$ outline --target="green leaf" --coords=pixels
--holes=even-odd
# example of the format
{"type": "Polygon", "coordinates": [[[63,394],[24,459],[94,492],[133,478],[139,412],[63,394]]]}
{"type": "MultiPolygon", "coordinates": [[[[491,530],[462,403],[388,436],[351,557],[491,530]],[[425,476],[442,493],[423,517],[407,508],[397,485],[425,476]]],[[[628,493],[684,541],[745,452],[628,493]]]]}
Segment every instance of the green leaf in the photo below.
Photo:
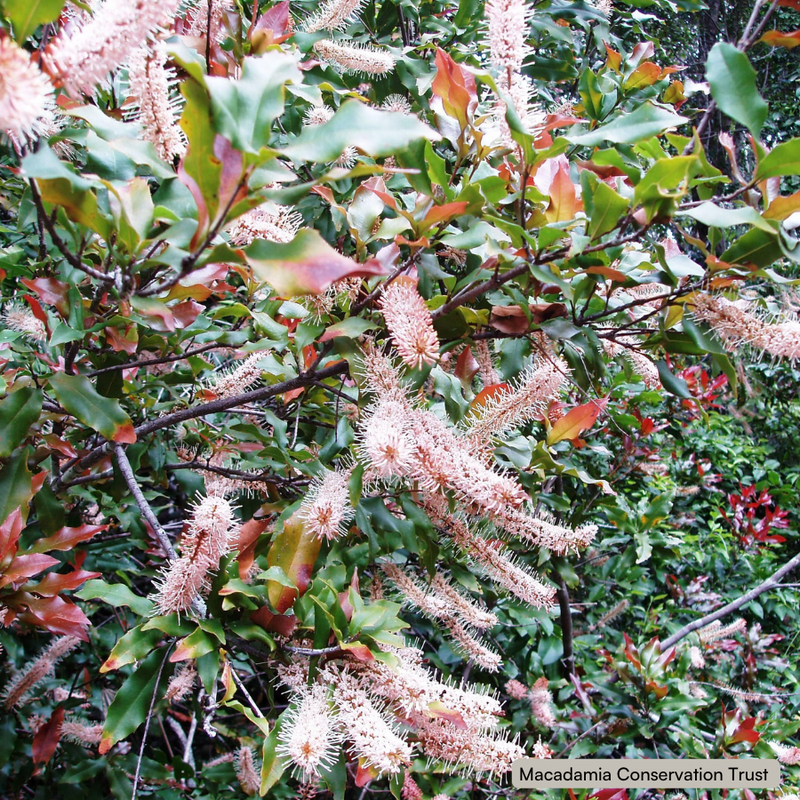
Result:
{"type": "Polygon", "coordinates": [[[215,131],[228,139],[235,148],[244,152],[257,152],[268,144],[271,137],[274,120],[283,113],[285,98],[285,84],[291,82],[298,84],[302,82],[302,75],[294,58],[286,53],[276,49],[256,58],[245,58],[240,79],[235,81],[228,78],[216,77],[205,78],[211,102],[212,122],[215,131]]]}
{"type": "Polygon", "coordinates": [[[282,759],[277,755],[276,751],[281,730],[291,710],[289,707],[278,718],[271,732],[265,737],[263,745],[260,795],[264,796],[280,779],[284,771],[284,765],[282,759]]]}
{"type": "Polygon", "coordinates": [[[658,361],[657,366],[660,379],[663,386],[668,392],[679,397],[689,399],[693,397],[685,380],[674,375],[667,365],[665,361],[658,361]]]}
{"type": "Polygon", "coordinates": [[[14,37],[18,43],[22,43],[29,38],[36,28],[43,24],[55,21],[60,14],[65,4],[65,0],[3,0],[2,7],[3,13],[12,22],[14,37]]]}
{"type": "Polygon", "coordinates": [[[696,156],[690,155],[658,160],[637,184],[634,195],[634,205],[642,205],[646,211],[648,222],[657,217],[665,217],[671,215],[678,199],[685,195],[688,190],[688,180],[695,175],[700,167],[700,161],[696,156]]]}
{"type": "Polygon", "coordinates": [[[6,457],[10,456],[15,447],[24,440],[31,425],[38,420],[42,405],[42,392],[32,387],[23,387],[10,394],[0,402],[0,457],[6,457]]]}
{"type": "Polygon", "coordinates": [[[681,213],[694,219],[709,227],[727,228],[737,225],[751,225],[766,231],[774,232],[773,226],[766,220],[750,205],[732,209],[722,208],[710,202],[705,202],[695,208],[686,210],[681,213]]]}
{"type": "Polygon", "coordinates": [[[147,598],[136,595],[129,587],[122,583],[110,584],[101,579],[89,580],[75,596],[85,600],[99,599],[114,607],[127,606],[139,616],[147,616],[152,612],[153,602],[147,598]]]}
{"type": "Polygon", "coordinates": [[[268,567],[280,567],[284,575],[295,585],[287,588],[285,581],[267,580],[268,594],[272,606],[281,614],[291,607],[295,599],[306,591],[321,547],[321,541],[316,535],[305,530],[304,522],[295,514],[285,521],[282,532],[277,534],[267,554],[268,567]]]}
{"type": "Polygon", "coordinates": [[[27,468],[27,459],[30,449],[26,448],[19,454],[9,459],[0,472],[0,522],[4,521],[16,508],[20,507],[23,520],[27,520],[28,510],[28,504],[32,496],[31,474],[27,468]]]}
{"type": "MultiPolygon", "coordinates": [[[[167,654],[162,650],[155,650],[143,661],[126,680],[115,696],[108,709],[99,750],[101,754],[105,753],[115,744],[136,731],[146,718],[153,697],[156,690],[157,677],[167,654]]],[[[165,687],[164,675],[159,687],[163,691],[165,687]]]]}
{"type": "Polygon", "coordinates": [[[609,123],[587,133],[567,135],[566,139],[574,144],[593,146],[598,145],[605,141],[621,144],[632,144],[658,134],[669,128],[681,125],[689,120],[685,117],[654,105],[648,101],[637,108],[631,113],[620,116],[609,123]]]}
{"type": "Polygon", "coordinates": [[[57,399],[67,412],[111,441],[130,444],[136,441],[136,436],[131,419],[116,400],[100,395],[85,377],[68,375],[62,372],[57,372],[50,376],[49,383],[57,399]]]}
{"type": "Polygon", "coordinates": [[[712,96],[720,110],[725,114],[748,128],[755,138],[759,137],[768,114],[768,108],[758,91],[756,83],[757,75],[746,54],[729,43],[719,41],[710,51],[706,65],[706,72],[712,96]]]}
{"type": "Polygon", "coordinates": [[[354,99],[346,100],[328,123],[314,126],[306,126],[300,135],[282,151],[287,156],[297,161],[330,162],[338,158],[347,146],[354,146],[368,155],[373,157],[390,156],[397,150],[405,148],[413,141],[421,139],[437,141],[441,138],[438,133],[412,115],[406,115],[400,112],[390,112],[374,109],[354,99]]]}
{"type": "Polygon", "coordinates": [[[142,659],[156,647],[163,637],[162,632],[155,630],[143,630],[141,626],[137,626],[125,633],[117,642],[106,660],[99,669],[100,673],[105,673],[142,659]]]}
{"type": "Polygon", "coordinates": [[[770,265],[781,258],[783,254],[777,231],[768,232],[760,229],[752,229],[734,242],[721,256],[721,260],[728,263],[746,264],[753,264],[759,267],[765,267],[770,265]]]}
{"type": "Polygon", "coordinates": [[[592,196],[592,207],[590,221],[587,230],[590,240],[594,240],[615,228],[628,209],[629,202],[605,183],[599,180],[596,190],[592,196]]]}
{"type": "Polygon", "coordinates": [[[755,179],[760,180],[771,177],[800,174],[800,138],[794,138],[775,147],[760,163],[756,172],[755,179]]]}

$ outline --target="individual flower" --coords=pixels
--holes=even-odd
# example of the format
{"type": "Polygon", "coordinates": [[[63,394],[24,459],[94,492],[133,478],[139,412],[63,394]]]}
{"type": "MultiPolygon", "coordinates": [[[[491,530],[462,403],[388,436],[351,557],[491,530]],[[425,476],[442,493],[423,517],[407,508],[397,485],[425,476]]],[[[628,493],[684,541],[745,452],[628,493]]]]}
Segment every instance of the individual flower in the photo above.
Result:
{"type": "Polygon", "coordinates": [[[128,63],[128,84],[130,97],[134,104],[134,117],[143,127],[142,137],[153,144],[160,158],[169,162],[183,154],[186,148],[185,136],[178,124],[180,105],[176,97],[171,94],[171,88],[176,82],[175,70],[167,67],[167,54],[162,46],[143,46],[136,51],[128,63]]]}
{"type": "Polygon", "coordinates": [[[394,60],[390,53],[364,45],[347,44],[340,42],[335,42],[329,39],[323,39],[313,45],[314,51],[327,62],[345,72],[367,75],[382,75],[391,72],[394,68],[394,60]]]}
{"type": "Polygon", "coordinates": [[[197,678],[197,673],[193,663],[184,663],[172,677],[167,687],[164,698],[169,703],[181,702],[192,690],[197,678]]]}
{"type": "Polygon", "coordinates": [[[210,585],[210,574],[218,568],[221,557],[227,553],[235,542],[238,528],[231,505],[222,496],[210,495],[203,498],[195,505],[190,523],[181,543],[181,556],[168,566],[158,583],[155,601],[159,614],[185,613],[193,603],[210,585]]]}
{"type": "Polygon", "coordinates": [[[102,736],[103,728],[103,724],[89,724],[82,720],[75,718],[67,718],[62,723],[60,732],[62,739],[81,745],[96,745],[100,743],[102,736]]]}
{"type": "Polygon", "coordinates": [[[47,61],[50,72],[58,78],[68,94],[78,98],[81,94],[92,95],[98,86],[105,84],[112,72],[124,63],[158,31],[170,24],[178,8],[179,0],[107,0],[98,6],[91,17],[62,31],[47,49],[47,61]]]}
{"type": "Polygon", "coordinates": [[[800,747],[794,746],[788,746],[777,742],[769,741],[768,743],[775,753],[778,761],[783,764],[788,765],[797,765],[800,761],[800,747]]]}
{"type": "Polygon", "coordinates": [[[383,293],[380,300],[380,307],[397,350],[404,363],[413,368],[422,367],[426,364],[433,364],[438,359],[439,341],[433,326],[431,314],[413,282],[408,279],[396,279],[383,293]]]}
{"type": "Polygon", "coordinates": [[[408,100],[402,95],[394,93],[387,96],[381,105],[381,109],[386,111],[400,113],[407,115],[411,114],[411,106],[408,100]]]}
{"type": "Polygon", "coordinates": [[[333,696],[338,712],[339,723],[354,755],[363,762],[364,767],[371,767],[380,774],[397,774],[411,762],[412,748],[395,730],[371,700],[368,693],[353,674],[345,668],[334,673],[331,669],[329,680],[334,685],[333,696]]]}
{"type": "Polygon", "coordinates": [[[500,379],[494,367],[491,353],[488,344],[486,340],[476,340],[473,346],[473,352],[479,367],[479,374],[484,387],[500,383],[500,379]]]}
{"type": "Polygon", "coordinates": [[[600,629],[623,613],[629,607],[629,602],[626,598],[619,602],[610,610],[601,616],[597,623],[589,627],[589,630],[600,629]]]}
{"type": "Polygon", "coordinates": [[[10,135],[17,143],[24,143],[38,137],[48,125],[52,124],[53,88],[47,78],[32,60],[30,54],[0,30],[0,131],[10,135]]]}
{"type": "Polygon", "coordinates": [[[207,36],[210,41],[218,44],[223,42],[227,35],[224,25],[225,15],[232,7],[231,0],[197,0],[191,12],[187,17],[187,25],[184,31],[186,35],[205,39],[207,36]],[[209,16],[209,1],[211,5],[209,16]]]}
{"type": "Polygon", "coordinates": [[[353,146],[347,145],[340,155],[334,162],[335,166],[344,169],[350,170],[355,166],[358,156],[358,150],[353,146]]]}
{"type": "Polygon", "coordinates": [[[774,323],[768,323],[722,297],[703,294],[696,294],[692,300],[694,318],[707,323],[729,351],[733,351],[743,346],[749,346],[778,357],[793,359],[800,357],[800,322],[793,320],[774,323]]]}
{"type": "Polygon", "coordinates": [[[697,632],[700,641],[706,644],[729,637],[736,633],[746,630],[747,624],[743,618],[740,618],[726,626],[722,626],[720,622],[716,620],[703,628],[699,629],[697,632]]]}
{"type": "Polygon", "coordinates": [[[613,357],[621,355],[628,360],[634,372],[640,376],[647,389],[661,389],[660,375],[653,361],[634,345],[624,346],[609,340],[604,340],[603,345],[607,354],[613,357]]]}
{"type": "Polygon", "coordinates": [[[399,477],[407,475],[412,463],[414,450],[413,439],[408,428],[406,409],[403,403],[393,400],[378,401],[369,411],[361,428],[361,436],[358,447],[360,460],[369,466],[374,477],[381,478],[399,477]]]}
{"type": "Polygon", "coordinates": [[[344,535],[346,523],[352,518],[354,511],[350,504],[348,484],[350,472],[346,470],[326,470],[323,476],[311,486],[298,512],[308,531],[320,538],[332,540],[344,535]]]}
{"type": "Polygon", "coordinates": [[[305,113],[303,121],[306,126],[314,126],[326,123],[331,120],[334,114],[334,110],[324,105],[312,105],[305,113]]]}
{"type": "Polygon", "coordinates": [[[285,721],[282,727],[276,752],[293,763],[302,774],[302,780],[308,782],[320,776],[321,770],[327,769],[334,763],[341,737],[323,687],[318,684],[295,700],[296,705],[285,717],[285,721]]]}
{"type": "Polygon", "coordinates": [[[401,800],[423,800],[423,793],[417,784],[413,779],[410,772],[406,770],[401,791],[401,800]]]}
{"type": "Polygon", "coordinates": [[[502,667],[502,656],[488,647],[470,633],[459,620],[453,617],[445,621],[445,626],[457,649],[466,658],[470,660],[488,672],[496,672],[502,667]]]}
{"type": "Polygon", "coordinates": [[[484,11],[488,25],[489,60],[492,66],[507,73],[521,70],[528,48],[526,41],[529,33],[531,16],[530,8],[526,0],[487,0],[484,11]]]}
{"type": "Polygon", "coordinates": [[[18,303],[10,303],[3,308],[0,319],[6,328],[23,334],[27,338],[39,342],[45,341],[47,337],[47,331],[43,322],[34,315],[28,306],[18,303]]]}
{"type": "Polygon", "coordinates": [[[533,758],[542,759],[549,759],[553,758],[554,753],[546,743],[542,742],[541,735],[533,746],[532,754],[533,758]]]}

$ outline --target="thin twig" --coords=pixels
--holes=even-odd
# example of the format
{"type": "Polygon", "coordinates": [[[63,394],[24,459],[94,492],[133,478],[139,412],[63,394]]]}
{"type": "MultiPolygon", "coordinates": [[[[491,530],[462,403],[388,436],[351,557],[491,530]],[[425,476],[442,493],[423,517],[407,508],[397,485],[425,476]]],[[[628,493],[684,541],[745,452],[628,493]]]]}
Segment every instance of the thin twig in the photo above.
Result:
{"type": "Polygon", "coordinates": [[[136,800],[138,789],[141,767],[148,733],[162,673],[168,657],[174,645],[174,641],[167,647],[157,674],[148,712],[145,721],[145,725],[138,755],[132,790],[131,800],[136,800]]]}

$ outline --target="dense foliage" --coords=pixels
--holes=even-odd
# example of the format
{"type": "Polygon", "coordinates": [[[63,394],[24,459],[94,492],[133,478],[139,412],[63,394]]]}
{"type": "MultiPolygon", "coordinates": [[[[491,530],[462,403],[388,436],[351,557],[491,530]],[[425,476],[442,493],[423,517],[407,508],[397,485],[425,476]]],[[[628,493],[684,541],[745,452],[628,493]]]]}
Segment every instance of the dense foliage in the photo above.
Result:
{"type": "MultiPolygon", "coordinates": [[[[795,129],[799,1],[568,0],[326,0],[322,2],[203,0],[3,0],[0,18],[0,364],[1,797],[215,797],[238,795],[429,798],[511,796],[509,765],[517,757],[779,757],[787,798],[798,785],[797,585],[784,581],[798,564],[798,304],[800,142],[795,129]]],[[[571,796],[626,799],[626,792],[575,790],[571,796]]]]}

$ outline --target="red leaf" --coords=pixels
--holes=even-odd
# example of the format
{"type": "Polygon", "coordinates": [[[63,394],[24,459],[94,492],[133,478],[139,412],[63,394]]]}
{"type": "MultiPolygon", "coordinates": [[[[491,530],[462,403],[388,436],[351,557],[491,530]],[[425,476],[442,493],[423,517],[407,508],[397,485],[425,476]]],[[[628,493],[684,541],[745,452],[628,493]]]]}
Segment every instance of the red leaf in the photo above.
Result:
{"type": "Polygon", "coordinates": [[[42,437],[49,448],[56,451],[69,458],[77,458],[77,452],[73,446],[73,445],[54,434],[48,434],[42,437]]]}
{"type": "Polygon", "coordinates": [[[204,307],[193,300],[188,300],[174,306],[171,308],[177,329],[183,329],[192,324],[204,309],[204,307]]]}
{"type": "Polygon", "coordinates": [[[433,206],[426,214],[419,228],[420,233],[424,233],[436,225],[454,218],[463,214],[469,204],[470,203],[462,201],[449,203],[439,206],[433,206]]]}
{"type": "Polygon", "coordinates": [[[251,40],[254,52],[261,53],[267,46],[284,42],[292,36],[289,14],[289,0],[282,0],[263,14],[255,25],[251,35],[251,40]]]}
{"type": "Polygon", "coordinates": [[[621,789],[605,788],[607,789],[600,789],[589,797],[591,798],[597,798],[597,800],[628,800],[627,790],[621,789]]]}
{"type": "Polygon", "coordinates": [[[252,519],[242,525],[239,532],[238,545],[239,555],[237,556],[239,575],[242,580],[245,579],[255,559],[255,550],[259,537],[267,528],[269,524],[269,520],[265,519],[252,519]]]}
{"type": "Polygon", "coordinates": [[[491,310],[490,325],[501,332],[513,335],[522,334],[529,330],[531,322],[529,317],[520,305],[512,305],[510,306],[493,306],[491,310]]]}
{"type": "Polygon", "coordinates": [[[469,729],[462,716],[458,711],[448,708],[440,701],[434,701],[428,704],[428,712],[431,717],[437,719],[442,719],[446,720],[458,728],[464,730],[469,729]]]}
{"type": "Polygon", "coordinates": [[[619,72],[621,67],[622,57],[620,53],[610,47],[605,42],[604,44],[607,54],[607,65],[616,72],[619,72]]]}
{"type": "Polygon", "coordinates": [[[19,537],[23,527],[23,521],[20,507],[18,507],[12,512],[0,526],[0,562],[2,562],[11,551],[16,548],[19,537]]]}
{"type": "Polygon", "coordinates": [[[32,744],[32,756],[34,764],[46,764],[53,756],[61,738],[61,731],[64,714],[64,706],[59,706],[54,711],[50,719],[39,728],[34,736],[32,744]]]}
{"type": "Polygon", "coordinates": [[[22,279],[20,282],[38,295],[42,302],[49,305],[55,306],[62,315],[66,317],[69,312],[67,295],[69,287],[66,283],[60,281],[54,278],[47,278],[42,277],[33,279],[22,279]]]}
{"type": "Polygon", "coordinates": [[[106,337],[108,343],[115,352],[125,352],[130,355],[136,354],[138,344],[138,330],[136,325],[128,325],[124,332],[115,327],[106,327],[104,330],[106,337]]]}
{"type": "Polygon", "coordinates": [[[88,641],[86,630],[90,623],[88,619],[81,610],[74,603],[59,596],[44,598],[36,597],[28,593],[22,593],[27,610],[18,615],[18,619],[29,624],[35,625],[57,633],[76,636],[84,641],[88,641]]]}
{"type": "Polygon", "coordinates": [[[475,358],[470,347],[466,346],[457,359],[456,367],[454,373],[457,378],[465,385],[469,385],[474,377],[480,369],[479,363],[475,358]]]}
{"type": "Polygon", "coordinates": [[[475,80],[472,74],[461,67],[441,48],[437,48],[437,52],[435,60],[437,72],[431,87],[434,95],[440,98],[446,114],[458,120],[462,129],[466,127],[472,114],[477,106],[477,96],[475,80]]]}
{"type": "Polygon", "coordinates": [[[77,569],[64,574],[50,573],[35,585],[29,587],[31,591],[43,596],[50,597],[54,597],[64,591],[72,591],[76,589],[89,579],[97,578],[101,577],[101,573],[95,572],[91,572],[80,569],[77,569]]]}
{"type": "Polygon", "coordinates": [[[595,400],[572,409],[553,426],[548,435],[546,442],[550,445],[566,439],[574,440],[585,430],[592,427],[600,413],[606,406],[608,400],[604,398],[599,400],[595,400]]]}
{"type": "Polygon", "coordinates": [[[375,657],[367,646],[357,642],[352,643],[345,643],[341,645],[341,649],[345,651],[354,657],[359,661],[364,662],[370,662],[375,660],[375,657]]]}
{"type": "Polygon", "coordinates": [[[575,187],[571,180],[568,167],[561,164],[556,173],[550,186],[550,204],[544,213],[549,223],[572,220],[579,205],[575,187]]]}
{"type": "Polygon", "coordinates": [[[249,615],[250,619],[265,630],[269,632],[274,632],[286,637],[291,636],[297,626],[297,618],[293,615],[277,615],[270,611],[266,605],[249,615]]]}
{"type": "Polygon", "coordinates": [[[102,531],[107,529],[109,525],[84,525],[77,527],[64,527],[52,536],[37,540],[29,552],[38,553],[53,551],[64,551],[72,549],[76,544],[89,540],[102,531]]]}
{"type": "Polygon", "coordinates": [[[59,563],[58,559],[42,554],[25,554],[17,556],[5,571],[0,581],[0,588],[24,578],[29,578],[50,567],[59,563]]]}
{"type": "Polygon", "coordinates": [[[498,383],[486,387],[478,393],[470,405],[471,409],[479,408],[484,405],[497,395],[505,393],[509,390],[508,384],[504,383],[498,383]]]}
{"type": "Polygon", "coordinates": [[[800,0],[778,0],[778,6],[788,7],[798,11],[800,11],[800,0]]]}

